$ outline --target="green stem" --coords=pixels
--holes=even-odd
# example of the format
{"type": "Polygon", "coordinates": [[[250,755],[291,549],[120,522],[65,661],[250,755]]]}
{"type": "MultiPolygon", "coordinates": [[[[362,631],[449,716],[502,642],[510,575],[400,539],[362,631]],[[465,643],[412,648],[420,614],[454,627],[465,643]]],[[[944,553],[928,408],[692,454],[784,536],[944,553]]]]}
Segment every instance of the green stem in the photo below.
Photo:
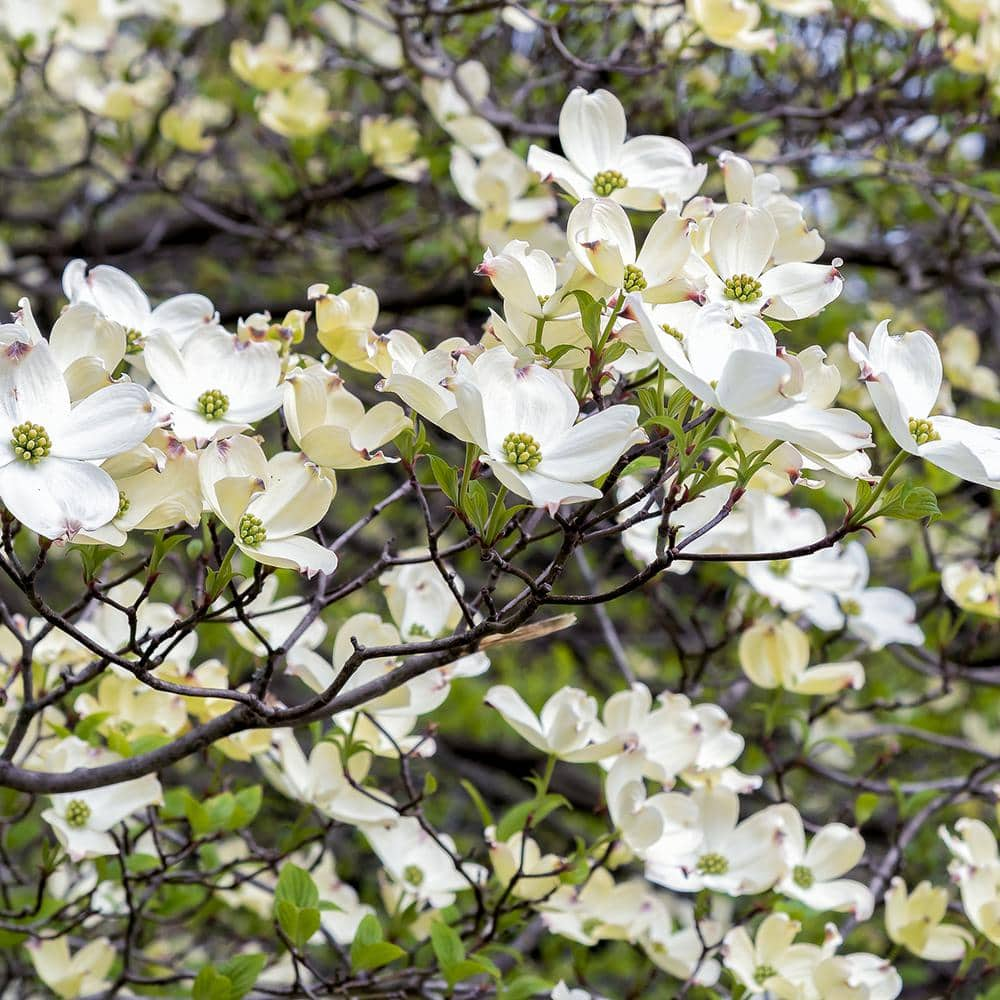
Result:
{"type": "Polygon", "coordinates": [[[463,507],[470,480],[472,467],[475,461],[478,450],[477,446],[472,443],[467,443],[465,458],[459,496],[459,502],[463,507]]]}
{"type": "Polygon", "coordinates": [[[536,319],[536,325],[534,341],[532,345],[532,349],[536,355],[544,354],[544,350],[542,340],[544,328],[546,321],[544,317],[541,316],[536,319]]]}
{"type": "Polygon", "coordinates": [[[545,770],[538,788],[538,796],[541,797],[547,793],[557,759],[556,755],[550,755],[547,760],[545,770]]]}

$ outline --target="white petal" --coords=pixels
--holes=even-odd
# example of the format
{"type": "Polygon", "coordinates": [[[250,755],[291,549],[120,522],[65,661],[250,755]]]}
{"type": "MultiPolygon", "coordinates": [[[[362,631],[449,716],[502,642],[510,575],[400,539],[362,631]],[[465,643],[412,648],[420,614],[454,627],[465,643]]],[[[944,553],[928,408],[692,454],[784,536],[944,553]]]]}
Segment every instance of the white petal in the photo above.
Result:
{"type": "Polygon", "coordinates": [[[69,307],[61,314],[52,327],[49,344],[57,363],[64,371],[77,359],[92,356],[100,359],[109,373],[117,366],[124,356],[126,348],[125,330],[121,325],[107,320],[94,306],[83,303],[69,307]]]}
{"type": "Polygon", "coordinates": [[[878,326],[869,346],[872,367],[877,375],[887,374],[897,394],[905,417],[923,419],[931,413],[940,391],[942,379],[942,362],[937,346],[931,337],[924,331],[914,331],[895,336],[889,334],[887,321],[878,326]]]}
{"type": "Polygon", "coordinates": [[[779,320],[797,320],[815,315],[839,296],[843,288],[843,280],[837,268],[825,265],[806,263],[785,263],[764,272],[761,276],[761,294],[768,304],[762,309],[766,315],[779,320]]]}
{"type": "Polygon", "coordinates": [[[16,460],[0,469],[0,498],[11,514],[27,528],[53,540],[71,537],[80,531],[95,530],[113,519],[119,506],[119,491],[113,480],[99,467],[87,463],[49,457],[34,465],[16,460]]]}
{"type": "Polygon", "coordinates": [[[334,494],[333,484],[316,466],[307,462],[299,453],[283,452],[273,457],[268,463],[269,482],[265,491],[254,498],[248,510],[263,521],[269,540],[298,534],[311,528],[326,515],[334,494]]]}
{"type": "Polygon", "coordinates": [[[604,90],[598,90],[591,94],[579,87],[570,93],[562,107],[559,120],[559,133],[560,143],[567,158],[583,175],[591,180],[599,172],[617,167],[620,152],[625,140],[627,126],[623,107],[614,95],[604,90]]]}
{"type": "Polygon", "coordinates": [[[644,432],[637,426],[639,411],[636,406],[614,405],[580,421],[570,428],[551,454],[542,451],[542,460],[536,469],[539,474],[550,478],[572,482],[590,482],[607,472],[628,447],[646,439],[644,432]]]}
{"type": "Polygon", "coordinates": [[[293,536],[272,540],[268,539],[260,545],[252,549],[240,547],[256,561],[267,565],[295,570],[311,577],[319,573],[330,575],[335,571],[338,563],[337,556],[313,540],[303,536],[293,536]]]}
{"type": "Polygon", "coordinates": [[[726,206],[712,222],[710,238],[711,253],[717,273],[724,279],[737,275],[746,275],[754,279],[763,272],[771,256],[777,237],[777,228],[767,211],[740,204],[732,204],[726,206]]]}
{"type": "Polygon", "coordinates": [[[99,390],[84,399],[73,408],[66,427],[53,437],[52,456],[86,460],[107,458],[125,451],[141,443],[153,429],[156,423],[156,416],[148,393],[143,387],[133,383],[117,383],[99,390]]]}
{"type": "Polygon", "coordinates": [[[613,287],[620,287],[625,266],[634,263],[636,258],[635,239],[631,224],[623,208],[611,199],[591,199],[587,198],[574,207],[567,222],[567,238],[572,253],[585,269],[613,287]]]}
{"type": "Polygon", "coordinates": [[[108,265],[101,265],[89,270],[81,286],[76,286],[81,301],[89,301],[110,319],[121,324],[127,329],[134,329],[144,332],[150,311],[148,298],[134,279],[119,269],[108,265]]]}
{"type": "Polygon", "coordinates": [[[13,341],[0,350],[0,411],[7,418],[8,427],[29,420],[39,423],[51,432],[64,422],[69,412],[70,400],[67,387],[47,342],[41,341],[31,344],[21,341],[13,341]]]}
{"type": "Polygon", "coordinates": [[[183,346],[191,336],[200,332],[206,327],[215,325],[218,316],[211,301],[203,295],[190,293],[180,295],[167,299],[153,310],[149,320],[148,333],[155,330],[167,332],[179,347],[183,346]]]}
{"type": "Polygon", "coordinates": [[[934,417],[932,423],[942,439],[919,446],[919,453],[933,463],[965,480],[995,489],[1000,489],[1000,429],[979,426],[957,418],[942,416],[934,417]]]}
{"type": "Polygon", "coordinates": [[[650,229],[636,263],[641,269],[649,287],[662,284],[679,273],[689,258],[691,250],[690,235],[691,224],[689,220],[681,218],[675,210],[660,215],[650,229]]]}

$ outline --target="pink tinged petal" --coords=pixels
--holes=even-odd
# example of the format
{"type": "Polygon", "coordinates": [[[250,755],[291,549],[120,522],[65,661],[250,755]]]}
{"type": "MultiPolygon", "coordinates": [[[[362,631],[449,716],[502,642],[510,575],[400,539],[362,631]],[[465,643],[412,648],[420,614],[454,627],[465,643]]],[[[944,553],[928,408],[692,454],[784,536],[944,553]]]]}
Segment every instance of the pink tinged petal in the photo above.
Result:
{"type": "Polygon", "coordinates": [[[149,323],[149,332],[156,330],[166,332],[178,346],[182,347],[191,336],[218,322],[218,315],[211,300],[202,295],[192,293],[175,296],[164,301],[152,311],[149,323]]]}
{"type": "Polygon", "coordinates": [[[101,265],[89,270],[79,293],[82,300],[89,301],[110,319],[121,324],[127,329],[131,328],[145,332],[151,311],[148,299],[136,281],[123,271],[109,265],[101,265]]]}
{"type": "Polygon", "coordinates": [[[543,181],[553,181],[578,201],[593,195],[592,183],[594,177],[586,177],[572,164],[565,158],[533,145],[529,150],[527,162],[529,167],[538,174],[543,181]]]}
{"type": "Polygon", "coordinates": [[[737,350],[730,355],[724,367],[716,389],[719,404],[725,411],[738,418],[765,417],[779,413],[792,405],[781,393],[792,373],[788,364],[779,357],[746,350],[737,350]]]}
{"type": "Polygon", "coordinates": [[[69,413],[70,399],[67,386],[48,344],[42,341],[32,344],[21,341],[13,341],[0,348],[0,411],[7,422],[7,427],[29,420],[39,423],[51,433],[65,421],[69,413]]]}
{"type": "Polygon", "coordinates": [[[35,465],[14,461],[0,469],[0,498],[10,513],[28,529],[52,540],[71,538],[81,531],[92,531],[111,521],[117,512],[119,504],[119,490],[110,476],[96,465],[49,456],[35,465]]]}
{"type": "Polygon", "coordinates": [[[626,142],[621,152],[618,168],[629,183],[622,193],[622,203],[637,208],[646,206],[633,205],[626,194],[633,188],[655,191],[660,197],[660,204],[678,205],[696,194],[707,174],[707,164],[694,165],[690,150],[681,142],[671,137],[651,136],[641,136],[626,142]]]}
{"type": "Polygon", "coordinates": [[[329,478],[321,473],[317,466],[307,462],[301,454],[286,452],[274,456],[268,464],[268,487],[250,502],[248,511],[262,520],[269,540],[298,534],[311,528],[325,516],[333,499],[334,487],[329,478]]]}
{"type": "Polygon", "coordinates": [[[774,222],[766,211],[744,205],[732,204],[726,206],[713,221],[710,236],[711,253],[717,273],[724,279],[737,275],[747,275],[755,279],[763,272],[771,256],[778,234],[774,222]]]}
{"type": "Polygon", "coordinates": [[[763,310],[766,315],[779,320],[797,320],[815,315],[840,295],[843,288],[843,280],[838,269],[834,266],[806,263],[785,263],[764,272],[760,277],[762,297],[767,303],[763,310]]]}
{"type": "Polygon", "coordinates": [[[766,436],[786,441],[796,446],[822,453],[839,453],[872,446],[871,429],[867,423],[851,411],[839,408],[819,410],[804,404],[794,404],[782,411],[772,415],[740,417],[742,423],[748,428],[766,436]]]}
{"type": "Polygon", "coordinates": [[[856,881],[847,879],[837,879],[830,881],[818,881],[809,888],[805,889],[785,880],[779,888],[783,893],[799,900],[817,912],[833,911],[838,912],[851,912],[860,920],[866,920],[871,916],[874,909],[874,901],[871,891],[864,885],[856,881]]]}
{"type": "Polygon", "coordinates": [[[617,287],[621,284],[625,266],[636,261],[635,239],[631,224],[623,208],[608,198],[594,199],[589,198],[580,202],[571,212],[567,224],[567,238],[572,253],[584,268],[609,285],[617,287]]]}
{"type": "Polygon", "coordinates": [[[293,536],[270,540],[266,540],[259,546],[252,548],[240,545],[241,550],[257,562],[279,568],[293,569],[311,578],[318,573],[330,575],[335,571],[338,563],[337,556],[313,540],[303,536],[293,536]]]}
{"type": "Polygon", "coordinates": [[[240,435],[214,442],[202,451],[199,456],[198,472],[200,487],[207,503],[216,513],[220,513],[216,484],[228,478],[241,479],[262,484],[266,483],[269,477],[267,459],[259,443],[251,438],[240,435]]]}
{"type": "Polygon", "coordinates": [[[590,482],[607,472],[630,446],[646,440],[646,434],[637,426],[639,411],[636,406],[614,405],[584,419],[573,425],[551,452],[542,451],[542,459],[536,470],[541,475],[554,479],[572,482],[590,482]]]}
{"type": "Polygon", "coordinates": [[[84,460],[103,459],[124,452],[142,442],[156,425],[156,417],[146,388],[133,383],[118,383],[106,387],[85,398],[73,408],[66,426],[53,436],[52,456],[84,460]]]}
{"type": "Polygon", "coordinates": [[[591,94],[578,87],[570,93],[562,107],[559,120],[559,134],[560,142],[567,159],[591,181],[597,173],[617,167],[627,128],[624,111],[621,104],[614,95],[604,90],[598,90],[591,94]]]}
{"type": "Polygon", "coordinates": [[[690,233],[692,226],[690,220],[682,219],[676,211],[670,211],[659,216],[650,229],[636,263],[642,271],[649,287],[662,284],[679,273],[686,263],[691,253],[690,233]]]}

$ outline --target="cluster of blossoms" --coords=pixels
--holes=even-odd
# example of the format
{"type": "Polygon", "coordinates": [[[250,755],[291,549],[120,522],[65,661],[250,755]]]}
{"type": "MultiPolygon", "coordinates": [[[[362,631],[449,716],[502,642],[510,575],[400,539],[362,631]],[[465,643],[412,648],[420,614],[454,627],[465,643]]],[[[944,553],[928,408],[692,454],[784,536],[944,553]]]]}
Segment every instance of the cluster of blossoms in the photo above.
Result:
{"type": "MultiPolygon", "coordinates": [[[[926,520],[938,512],[932,493],[892,477],[912,458],[983,489],[1000,489],[1000,431],[956,417],[947,385],[996,399],[996,379],[958,328],[943,341],[881,321],[867,337],[842,331],[838,365],[798,332],[843,293],[844,277],[782,178],[727,150],[711,168],[674,137],[629,134],[624,107],[609,90],[572,90],[558,118],[559,154],[535,144],[521,157],[486,115],[491,79],[480,62],[465,62],[452,77],[429,66],[418,93],[451,141],[450,175],[484,253],[474,273],[500,297],[475,344],[461,335],[430,344],[402,329],[381,330],[375,290],[315,283],[281,319],[257,311],[228,329],[208,297],[188,292],[155,305],[124,270],[73,259],[63,272],[64,309],[43,332],[26,297],[0,333],[0,501],[4,509],[3,572],[30,588],[12,547],[37,534],[38,563],[75,551],[90,574],[88,597],[63,621],[35,599],[31,617],[2,610],[4,775],[73,778],[130,761],[138,777],[51,793],[41,817],[64,852],[53,866],[53,896],[96,899],[97,912],[122,919],[134,905],[125,884],[108,886],[105,858],[173,859],[146,817],[160,815],[212,834],[202,845],[219,906],[276,921],[290,949],[264,975],[301,985],[313,972],[301,958],[310,943],[331,942],[365,972],[361,947],[383,944],[384,966],[404,952],[368,934],[381,913],[446,966],[442,935],[472,898],[481,916],[487,893],[570,943],[629,942],[678,982],[788,1000],[893,1000],[904,982],[888,957],[843,946],[851,928],[880,918],[889,941],[928,962],[961,963],[980,940],[1000,945],[1000,863],[994,828],[971,815],[940,832],[968,930],[946,885],[906,884],[891,865],[876,870],[858,824],[816,822],[778,787],[737,766],[746,748],[729,715],[746,692],[815,711],[817,737],[833,715],[828,698],[866,687],[864,656],[893,644],[919,650],[927,642],[911,595],[869,582],[872,545],[854,537],[876,519],[926,520]],[[726,706],[637,682],[599,702],[580,687],[562,686],[536,713],[513,685],[492,684],[484,700],[546,766],[529,809],[495,820],[483,803],[475,858],[428,820],[407,768],[439,752],[423,722],[464,680],[488,673],[492,646],[541,638],[574,625],[572,614],[534,622],[502,618],[490,584],[472,601],[448,558],[471,547],[541,608],[554,579],[513,568],[515,527],[523,539],[561,530],[572,541],[549,562],[560,570],[586,531],[617,536],[641,583],[706,562],[723,563],[739,621],[735,654],[743,676],[726,706]],[[238,828],[252,808],[227,791],[228,826],[160,781],[157,750],[207,747],[261,775],[277,796],[350,833],[378,860],[378,899],[341,879],[332,853],[308,842],[281,858],[291,876],[266,867],[238,828]],[[337,480],[397,474],[427,527],[427,547],[385,546],[374,568],[336,592],[347,543],[382,512],[379,505],[335,539],[337,480]],[[600,785],[602,830],[588,842],[550,850],[556,766],[600,785]],[[187,595],[151,596],[162,564],[177,545],[198,569],[187,595]],[[837,527],[788,494],[828,486],[851,500],[837,527]],[[872,410],[899,453],[875,472],[875,432],[857,409],[872,410]],[[115,553],[124,566],[146,542],[148,579],[101,569],[115,553]],[[365,591],[333,629],[319,612],[373,584],[378,603],[365,591]],[[825,647],[846,636],[853,652],[831,661],[825,647]],[[382,779],[389,763],[406,776],[392,793],[382,779]],[[207,630],[180,628],[190,604],[207,630]],[[435,529],[428,496],[444,505],[446,521],[435,529]],[[291,911],[291,879],[307,881],[291,911]]],[[[143,116],[184,80],[185,65],[107,38],[138,13],[195,28],[223,18],[222,4],[138,3],[51,6],[43,30],[15,3],[0,11],[3,29],[16,38],[53,40],[43,70],[50,88],[92,114],[121,123],[143,116]]],[[[324,41],[274,14],[259,41],[235,40],[228,58],[266,130],[291,140],[316,139],[334,126],[324,41]]],[[[696,0],[667,9],[639,0],[631,6],[637,24],[676,49],[694,31],[740,52],[775,46],[756,2],[696,0]]],[[[26,948],[39,977],[63,998],[109,990],[118,949],[103,936],[78,949],[39,933],[26,948]]],[[[400,68],[404,56],[389,6],[373,1],[313,10],[312,27],[386,72],[400,68]]],[[[377,115],[360,121],[360,150],[387,176],[411,183],[427,173],[414,120],[377,115]]],[[[207,153],[230,112],[224,101],[190,95],[156,118],[160,135],[189,154],[207,153]]],[[[958,610],[987,619],[1000,618],[1000,569],[958,555],[941,570],[941,590],[958,610]]],[[[980,18],[979,35],[955,40],[955,64],[995,74],[996,4],[949,1],[960,19],[980,18]]],[[[877,0],[873,12],[894,24],[927,29],[934,8],[877,0]]],[[[832,8],[831,0],[767,0],[769,11],[801,17],[832,8]]],[[[491,976],[486,960],[461,954],[447,978],[491,976]]],[[[517,34],[539,30],[530,2],[505,11],[517,34]]],[[[553,1000],[590,996],[560,982],[553,1000]]]]}

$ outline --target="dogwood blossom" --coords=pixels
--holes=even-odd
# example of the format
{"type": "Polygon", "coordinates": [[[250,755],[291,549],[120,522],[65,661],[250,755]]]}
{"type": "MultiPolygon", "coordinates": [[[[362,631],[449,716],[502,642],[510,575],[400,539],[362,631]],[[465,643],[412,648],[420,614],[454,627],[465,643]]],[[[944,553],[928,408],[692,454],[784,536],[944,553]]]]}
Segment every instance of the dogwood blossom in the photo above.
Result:
{"type": "Polygon", "coordinates": [[[628,447],[647,438],[637,425],[638,408],[616,404],[578,422],[579,406],[572,391],[558,375],[536,364],[523,365],[503,347],[483,352],[473,363],[460,357],[453,383],[458,414],[476,445],[484,451],[481,458],[504,486],[536,505],[554,510],[564,503],[600,498],[601,492],[588,483],[605,473],[628,447]]]}
{"type": "Polygon", "coordinates": [[[161,334],[147,339],[143,353],[144,362],[161,395],[153,397],[169,416],[174,435],[181,440],[211,441],[237,433],[276,410],[281,403],[281,362],[271,345],[243,342],[217,326],[190,338],[179,348],[173,338],[161,334]]]}
{"type": "Polygon", "coordinates": [[[311,576],[319,572],[329,574],[337,568],[337,556],[304,534],[324,517],[336,491],[329,478],[299,454],[283,452],[268,460],[259,444],[247,437],[239,435],[213,442],[199,457],[199,474],[206,503],[233,534],[233,539],[238,548],[255,561],[268,565],[293,569],[311,576]]]}
{"type": "Polygon", "coordinates": [[[110,265],[100,265],[91,268],[82,259],[74,259],[67,264],[62,277],[63,290],[71,305],[81,302],[93,306],[106,318],[125,329],[128,354],[135,354],[142,350],[146,338],[157,332],[166,333],[180,348],[195,334],[214,328],[218,323],[218,315],[211,301],[201,294],[187,293],[168,298],[153,308],[138,283],[126,273],[110,265]]]}
{"type": "Polygon", "coordinates": [[[69,388],[47,342],[14,340],[0,346],[0,416],[4,423],[4,436],[0,446],[0,498],[13,516],[31,530],[53,540],[73,538],[78,532],[96,530],[116,516],[120,503],[119,491],[109,474],[92,462],[122,453],[142,442],[157,422],[148,392],[140,386],[126,382],[105,386],[71,407],[69,388]]]}
{"type": "Polygon", "coordinates": [[[902,878],[895,876],[885,894],[885,920],[887,933],[895,943],[903,945],[915,955],[933,961],[959,961],[973,942],[973,936],[964,928],[954,924],[942,922],[948,908],[948,890],[933,887],[929,881],[920,882],[911,893],[902,878]]]}
{"type": "Polygon", "coordinates": [[[626,141],[627,124],[624,109],[616,97],[606,90],[597,90],[590,94],[578,86],[566,98],[559,116],[559,140],[565,156],[558,156],[533,145],[529,151],[527,164],[540,175],[553,180],[576,200],[609,197],[626,207],[651,211],[679,205],[696,193],[705,179],[707,165],[694,166],[690,151],[678,140],[660,136],[642,136],[626,141]]]}
{"type": "Polygon", "coordinates": [[[942,415],[931,416],[942,386],[942,361],[937,345],[927,333],[919,330],[893,336],[889,335],[889,320],[884,320],[877,327],[867,348],[853,332],[849,339],[850,356],[860,365],[860,379],[865,382],[880,417],[898,445],[906,452],[917,455],[965,480],[993,488],[1000,488],[1000,429],[977,426],[960,418],[942,415]]]}
{"type": "Polygon", "coordinates": [[[50,797],[50,806],[41,814],[73,860],[118,854],[119,847],[109,831],[138,810],[150,805],[162,804],[162,789],[155,775],[147,775],[137,779],[81,792],[55,794],[50,797]]]}

